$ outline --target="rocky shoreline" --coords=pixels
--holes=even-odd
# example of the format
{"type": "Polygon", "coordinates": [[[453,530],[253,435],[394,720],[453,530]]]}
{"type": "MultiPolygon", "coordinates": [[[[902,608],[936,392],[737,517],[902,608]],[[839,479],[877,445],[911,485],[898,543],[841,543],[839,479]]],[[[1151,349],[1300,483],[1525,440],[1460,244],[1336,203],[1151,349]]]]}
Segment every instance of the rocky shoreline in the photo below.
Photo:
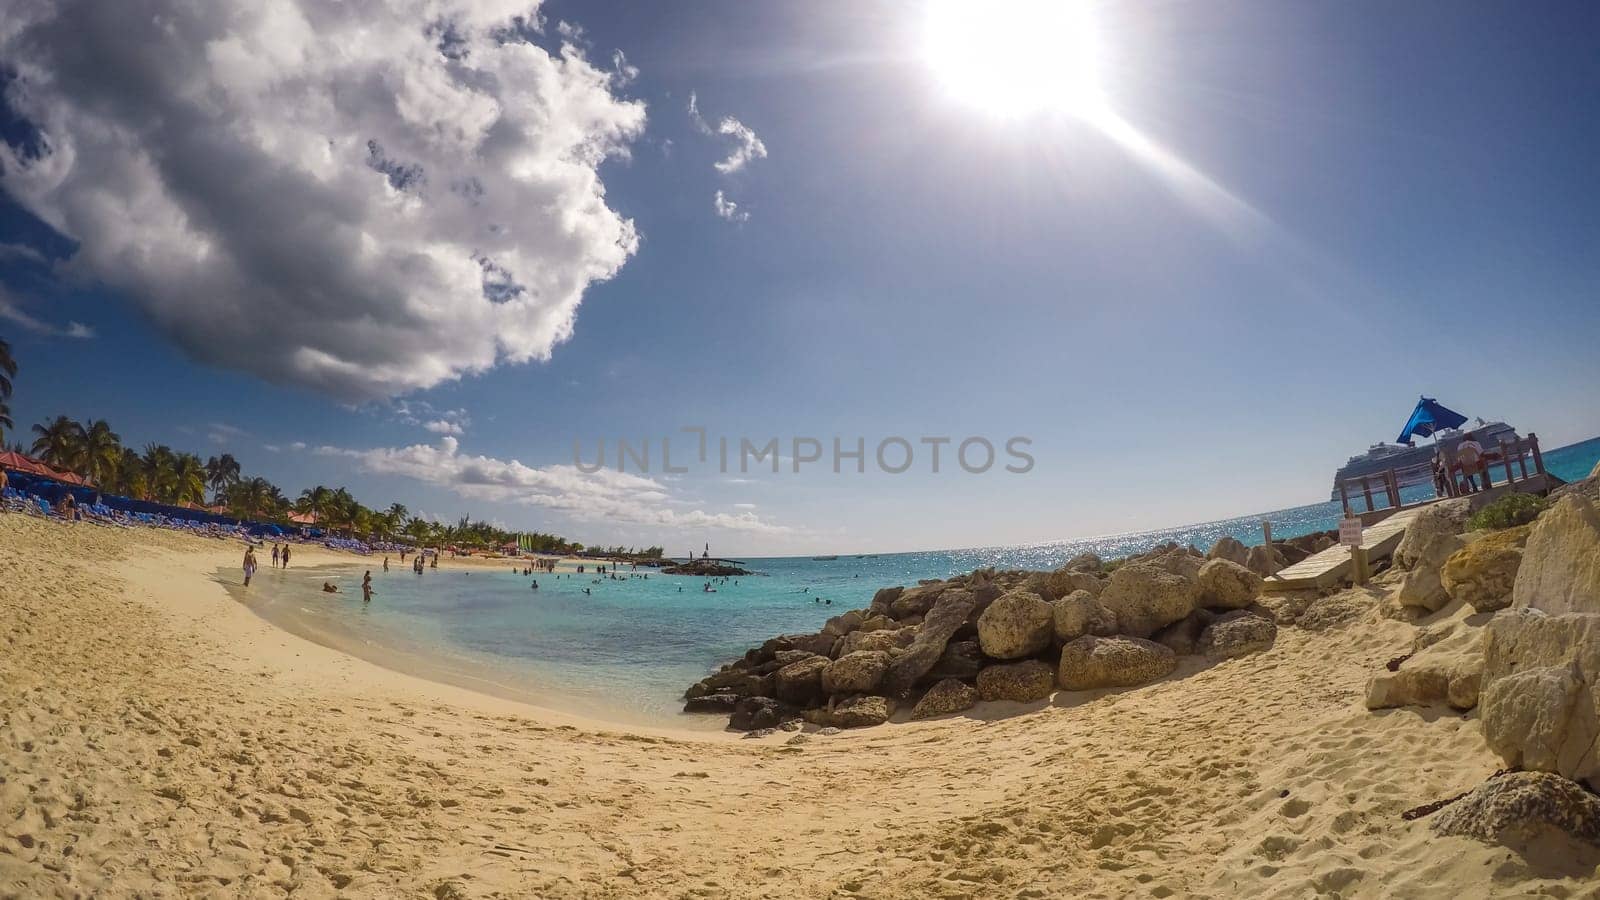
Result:
{"type": "MultiPolygon", "coordinates": [[[[1263,576],[1333,544],[1333,534],[1321,533],[1250,549],[1227,537],[1205,552],[1170,544],[1111,564],[1087,553],[1050,572],[979,570],[952,578],[878,590],[868,607],[833,616],[818,633],[775,636],[687,689],[685,711],[728,714],[730,728],[759,734],[817,726],[827,731],[965,713],[980,701],[1043,702],[1055,693],[1138,687],[1170,676],[1185,655],[1219,661],[1269,649],[1282,626],[1320,627],[1344,614],[1340,599],[1309,595],[1261,598],[1263,576]]],[[[1413,811],[1419,817],[1443,810],[1431,823],[1436,832],[1509,843],[1554,837],[1600,848],[1600,692],[1600,470],[1586,480],[1557,490],[1531,521],[1509,527],[1467,530],[1477,497],[1442,501],[1419,516],[1368,594],[1382,597],[1381,615],[1417,625],[1412,652],[1392,660],[1369,680],[1364,705],[1374,710],[1408,707],[1476,712],[1487,743],[1507,767],[1475,790],[1413,811]]]]}
{"type": "Polygon", "coordinates": [[[1278,627],[1270,613],[1256,604],[1264,573],[1284,564],[1285,555],[1313,553],[1311,546],[1275,545],[1273,560],[1226,537],[1207,554],[1172,543],[1110,565],[1087,553],[1050,572],[983,569],[953,578],[879,590],[868,607],[833,616],[818,633],[777,636],[688,688],[685,711],[727,714],[734,730],[760,731],[804,721],[823,727],[850,728],[881,724],[905,706],[914,720],[958,713],[981,701],[1043,701],[1058,689],[1074,691],[1136,686],[1168,676],[1181,656],[1198,655],[1220,660],[1270,647],[1278,627]]]}

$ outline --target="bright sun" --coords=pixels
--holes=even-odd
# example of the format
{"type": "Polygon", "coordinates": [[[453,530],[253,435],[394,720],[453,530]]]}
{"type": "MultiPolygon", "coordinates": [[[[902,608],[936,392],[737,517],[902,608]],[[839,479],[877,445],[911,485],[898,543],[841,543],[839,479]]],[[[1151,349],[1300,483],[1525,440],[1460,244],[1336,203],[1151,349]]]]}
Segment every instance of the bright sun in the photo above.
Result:
{"type": "Polygon", "coordinates": [[[1056,110],[1093,119],[1104,106],[1098,78],[1098,46],[1092,22],[1083,0],[928,0],[923,53],[943,85],[958,99],[1006,117],[1056,110]]]}

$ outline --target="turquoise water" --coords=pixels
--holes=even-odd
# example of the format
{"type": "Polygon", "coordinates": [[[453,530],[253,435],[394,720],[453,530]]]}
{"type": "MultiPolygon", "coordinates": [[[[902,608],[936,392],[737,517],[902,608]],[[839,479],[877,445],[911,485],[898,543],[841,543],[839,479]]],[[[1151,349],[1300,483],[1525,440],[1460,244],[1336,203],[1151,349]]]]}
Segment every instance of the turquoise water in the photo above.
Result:
{"type": "MultiPolygon", "coordinates": [[[[531,578],[488,567],[452,568],[448,562],[419,576],[395,560],[391,572],[374,571],[375,597],[370,606],[360,603],[360,568],[264,570],[246,600],[261,615],[305,636],[397,668],[549,706],[603,718],[684,725],[690,719],[719,726],[708,717],[685,717],[679,712],[682,689],[717,666],[777,633],[818,630],[828,617],[866,604],[878,588],[967,572],[980,567],[1048,569],[1087,549],[1111,559],[1170,541],[1206,548],[1226,533],[1248,544],[1261,542],[1261,521],[1272,521],[1274,536],[1287,537],[1338,527],[1339,505],[1328,502],[1177,528],[1035,545],[892,554],[821,561],[804,558],[746,559],[746,567],[764,574],[719,582],[715,593],[703,593],[704,579],[660,575],[597,581],[593,575],[539,575],[539,591],[530,590],[531,578]],[[328,596],[318,590],[325,579],[337,580],[343,593],[328,596]]],[[[1599,438],[1546,454],[1548,470],[1568,480],[1583,478],[1600,457],[1599,438]]]]}

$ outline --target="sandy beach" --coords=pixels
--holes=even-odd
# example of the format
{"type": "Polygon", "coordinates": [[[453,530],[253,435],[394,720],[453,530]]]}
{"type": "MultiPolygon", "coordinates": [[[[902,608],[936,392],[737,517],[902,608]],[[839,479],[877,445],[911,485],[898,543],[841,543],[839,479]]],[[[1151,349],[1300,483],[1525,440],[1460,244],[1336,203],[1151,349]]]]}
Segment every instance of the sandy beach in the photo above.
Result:
{"type": "MultiPolygon", "coordinates": [[[[153,896],[711,897],[1592,896],[1595,859],[1536,860],[1463,838],[1439,838],[1401,811],[1473,788],[1498,767],[1472,716],[1407,710],[1368,713],[1361,701],[1367,676],[1408,647],[1416,628],[1378,615],[1384,587],[1354,590],[1325,599],[1266,652],[1201,668],[1193,659],[1161,683],[1119,692],[1064,693],[1031,708],[986,703],[969,715],[838,734],[758,738],[616,727],[408,677],[281,633],[232,600],[213,573],[237,567],[236,544],[164,532],[63,524],[10,515],[0,519],[0,897],[153,896]]],[[[305,547],[296,564],[352,559],[305,547]]]]}

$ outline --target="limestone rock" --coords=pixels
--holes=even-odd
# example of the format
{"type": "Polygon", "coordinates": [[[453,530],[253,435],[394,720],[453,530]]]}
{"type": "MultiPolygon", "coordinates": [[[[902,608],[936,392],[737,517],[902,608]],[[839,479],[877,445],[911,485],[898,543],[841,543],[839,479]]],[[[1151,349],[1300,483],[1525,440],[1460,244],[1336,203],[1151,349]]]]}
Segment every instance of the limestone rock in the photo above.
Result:
{"type": "Polygon", "coordinates": [[[1243,543],[1231,536],[1225,535],[1217,540],[1207,554],[1207,560],[1227,560],[1242,566],[1246,563],[1248,556],[1248,550],[1243,543]]]}
{"type": "Polygon", "coordinates": [[[859,651],[843,656],[829,664],[821,673],[821,685],[823,692],[828,694],[849,693],[869,693],[877,688],[889,664],[889,653],[882,651],[859,651]]]}
{"type": "Polygon", "coordinates": [[[1216,618],[1215,614],[1203,608],[1196,610],[1184,619],[1165,627],[1156,633],[1153,640],[1172,650],[1177,655],[1191,655],[1199,652],[1200,643],[1205,630],[1216,618]]]}
{"type": "Polygon", "coordinates": [[[1246,559],[1245,566],[1258,575],[1265,577],[1275,574],[1284,566],[1284,560],[1273,548],[1265,545],[1257,545],[1249,549],[1246,559]]]}
{"type": "Polygon", "coordinates": [[[856,631],[849,634],[840,639],[836,656],[841,657],[863,651],[888,651],[899,650],[909,646],[913,642],[916,632],[916,627],[904,627],[890,630],[856,631]]]}
{"type": "Polygon", "coordinates": [[[1570,780],[1544,772],[1515,772],[1491,779],[1474,790],[1466,797],[1446,807],[1435,816],[1431,828],[1440,835],[1469,837],[1517,848],[1543,847],[1547,853],[1567,841],[1600,846],[1600,800],[1570,780]]]}
{"type": "Polygon", "coordinates": [[[952,641],[947,644],[934,666],[924,677],[923,681],[937,681],[946,679],[973,680],[987,662],[976,640],[952,641]]]}
{"type": "Polygon", "coordinates": [[[786,702],[802,706],[807,705],[819,699],[822,693],[821,680],[822,673],[830,664],[829,658],[820,656],[812,656],[783,667],[776,672],[775,691],[777,698],[786,702]]]}
{"type": "Polygon", "coordinates": [[[1414,518],[1393,555],[1394,564],[1401,569],[1411,569],[1427,544],[1436,536],[1442,534],[1455,535],[1464,530],[1471,513],[1471,498],[1455,498],[1438,502],[1428,507],[1414,518]]]}
{"type": "Polygon", "coordinates": [[[1532,607],[1552,614],[1569,613],[1600,613],[1600,508],[1583,496],[1567,494],[1533,523],[1516,577],[1513,593],[1513,606],[1520,608],[1532,607]]]}
{"type": "Polygon", "coordinates": [[[1047,583],[1053,599],[1064,598],[1077,591],[1085,591],[1096,597],[1104,590],[1105,580],[1092,572],[1062,569],[1050,573],[1047,583]]]}
{"type": "Polygon", "coordinates": [[[1206,562],[1205,558],[1184,548],[1179,548],[1167,552],[1152,560],[1152,564],[1159,566],[1169,572],[1191,581],[1197,581],[1200,570],[1206,562]]]}
{"type": "Polygon", "coordinates": [[[905,591],[890,603],[890,612],[895,619],[905,619],[914,615],[926,615],[944,592],[946,585],[942,582],[936,582],[932,584],[919,585],[905,591]]]}
{"type": "Polygon", "coordinates": [[[830,723],[833,727],[842,728],[868,727],[882,724],[888,720],[893,711],[892,702],[883,696],[864,695],[849,698],[835,705],[831,711],[830,723]]]}
{"type": "Polygon", "coordinates": [[[761,650],[769,658],[778,652],[788,650],[795,650],[824,656],[828,654],[836,640],[835,635],[817,634],[794,634],[782,635],[766,642],[761,650]]]}
{"type": "Polygon", "coordinates": [[[732,714],[742,698],[732,693],[726,692],[716,692],[687,699],[684,706],[684,711],[691,713],[703,713],[732,714]]]}
{"type": "Polygon", "coordinates": [[[1086,690],[1099,688],[1140,685],[1165,677],[1176,668],[1176,656],[1171,649],[1148,640],[1122,636],[1106,638],[1086,636],[1069,643],[1063,647],[1058,673],[1060,686],[1067,690],[1086,690]]]}
{"type": "Polygon", "coordinates": [[[977,702],[978,694],[976,690],[962,681],[952,678],[948,678],[938,682],[927,691],[914,707],[910,715],[913,720],[930,718],[964,711],[971,708],[977,702]]]}
{"type": "Polygon", "coordinates": [[[980,646],[985,654],[996,659],[1018,659],[1030,656],[1047,647],[1054,632],[1052,607],[1037,594],[1018,590],[1006,594],[997,599],[980,616],[977,621],[980,646]]]}
{"type": "Polygon", "coordinates": [[[772,698],[760,697],[742,699],[736,706],[730,718],[729,728],[739,731],[750,731],[774,728],[797,715],[797,712],[772,698]]]}
{"type": "Polygon", "coordinates": [[[1433,706],[1443,704],[1459,710],[1471,709],[1478,704],[1484,666],[1481,629],[1461,626],[1454,629],[1422,633],[1416,642],[1417,650],[1401,663],[1397,671],[1380,671],[1368,681],[1365,701],[1367,709],[1433,706]]]}
{"type": "Polygon", "coordinates": [[[1107,636],[1117,633],[1118,625],[1115,616],[1088,590],[1077,590],[1052,603],[1054,635],[1057,641],[1065,643],[1085,635],[1107,636]]]}
{"type": "Polygon", "coordinates": [[[1516,576],[1523,557],[1522,549],[1531,531],[1531,526],[1521,526],[1488,534],[1450,556],[1441,570],[1440,576],[1443,587],[1451,599],[1464,601],[1478,612],[1492,612],[1510,605],[1516,576]]]}
{"type": "Polygon", "coordinates": [[[1121,633],[1143,638],[1149,636],[1162,627],[1182,619],[1195,609],[1199,596],[1199,583],[1151,564],[1137,563],[1121,566],[1112,575],[1098,600],[1114,615],[1121,633]]]}
{"type": "Polygon", "coordinates": [[[851,610],[840,615],[829,619],[822,628],[822,633],[838,637],[859,629],[868,616],[859,610],[851,610]]]}
{"type": "Polygon", "coordinates": [[[1054,691],[1054,674],[1048,664],[1035,660],[1026,660],[1021,662],[989,666],[981,671],[977,678],[977,695],[986,701],[1005,700],[1020,702],[1028,702],[1047,698],[1054,691]]]}
{"type": "Polygon", "coordinates": [[[1215,558],[1205,563],[1198,572],[1202,605],[1215,608],[1242,609],[1250,605],[1260,593],[1263,585],[1263,577],[1239,563],[1224,558],[1215,558]]]}
{"type": "Polygon", "coordinates": [[[903,594],[905,589],[897,586],[879,589],[874,595],[869,607],[869,616],[888,616],[891,612],[893,603],[903,594]]]}
{"type": "MultiPolygon", "coordinates": [[[[1564,724],[1542,729],[1539,733],[1560,736],[1553,770],[1562,775],[1600,786],[1600,614],[1572,613],[1552,616],[1535,609],[1511,608],[1497,612],[1484,630],[1483,641],[1484,660],[1483,687],[1486,695],[1493,693],[1499,699],[1499,682],[1518,673],[1544,667],[1569,668],[1578,680],[1578,693],[1564,724]]],[[[1522,728],[1513,720],[1490,722],[1490,710],[1485,709],[1485,732],[1502,736],[1502,744],[1522,728]]],[[[1541,703],[1552,717],[1560,710],[1547,691],[1541,703]]],[[[1495,704],[1494,718],[1510,713],[1512,705],[1495,704]]],[[[1510,698],[1517,702],[1530,702],[1525,694],[1513,693],[1510,698]]],[[[1523,688],[1535,687],[1534,682],[1524,682],[1523,688]]],[[[1520,751],[1526,756],[1531,750],[1525,746],[1520,751]]]]}
{"type": "Polygon", "coordinates": [[[1097,573],[1103,570],[1103,561],[1098,555],[1086,551],[1075,556],[1066,562],[1060,569],[1066,571],[1084,571],[1097,573]]]}
{"type": "Polygon", "coordinates": [[[883,693],[893,696],[903,696],[939,661],[949,640],[964,623],[977,601],[974,592],[966,590],[953,590],[944,593],[929,610],[921,624],[917,627],[913,641],[902,653],[891,661],[880,688],[883,693]]]}
{"type": "Polygon", "coordinates": [[[1409,570],[1402,583],[1396,598],[1401,605],[1422,608],[1431,612],[1439,610],[1451,600],[1443,585],[1441,574],[1445,561],[1465,546],[1465,542],[1456,534],[1440,532],[1432,535],[1412,556],[1409,570]]]}
{"type": "Polygon", "coordinates": [[[1265,650],[1271,647],[1277,636],[1277,625],[1271,618],[1246,610],[1237,610],[1221,615],[1203,631],[1197,648],[1198,652],[1211,657],[1221,659],[1234,658],[1265,650]]]}
{"type": "Polygon", "coordinates": [[[1567,729],[1584,686],[1571,665],[1532,667],[1497,679],[1483,695],[1481,712],[1485,742],[1512,767],[1535,771],[1558,771],[1559,753],[1565,742],[1567,729]]]}

